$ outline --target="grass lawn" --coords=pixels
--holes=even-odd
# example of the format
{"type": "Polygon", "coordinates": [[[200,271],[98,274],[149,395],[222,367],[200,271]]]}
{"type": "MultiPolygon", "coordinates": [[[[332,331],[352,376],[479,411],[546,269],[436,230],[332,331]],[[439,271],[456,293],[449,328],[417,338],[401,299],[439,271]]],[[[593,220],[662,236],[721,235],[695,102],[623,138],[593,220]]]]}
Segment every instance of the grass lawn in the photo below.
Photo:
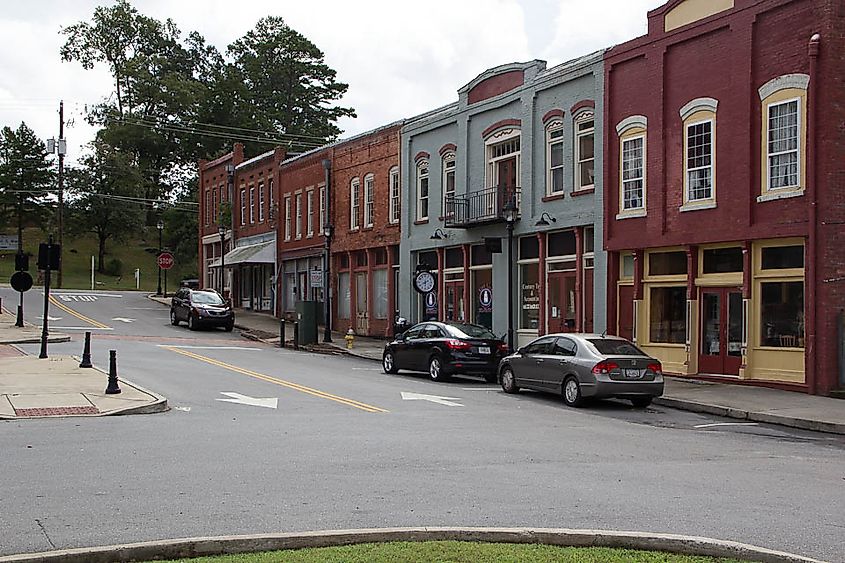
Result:
{"type": "Polygon", "coordinates": [[[305,549],[177,560],[181,562],[200,563],[273,563],[277,562],[308,563],[391,563],[405,562],[438,563],[444,562],[457,563],[544,563],[548,562],[577,563],[740,563],[735,560],[677,555],[655,552],[601,548],[576,548],[526,544],[479,543],[449,541],[445,542],[402,542],[305,549]]]}
{"type": "MultiPolygon", "coordinates": [[[[135,268],[141,269],[140,289],[148,292],[157,290],[158,270],[156,263],[156,258],[158,247],[158,232],[152,228],[146,239],[142,233],[124,242],[107,241],[105,263],[117,257],[123,264],[123,271],[120,277],[95,273],[95,288],[102,290],[136,290],[134,275],[135,268]]],[[[63,289],[91,289],[91,255],[96,259],[98,246],[96,238],[92,235],[77,238],[65,237],[63,252],[63,289]]],[[[47,238],[39,229],[24,229],[24,250],[31,253],[29,272],[38,285],[36,264],[39,242],[46,242],[47,238]]],[[[183,272],[190,274],[196,271],[196,264],[177,264],[167,273],[168,291],[172,291],[185,276],[183,272]]],[[[14,272],[14,251],[3,251],[0,255],[0,282],[7,283],[14,272]]],[[[54,272],[52,284],[55,288],[56,276],[54,272]]]]}

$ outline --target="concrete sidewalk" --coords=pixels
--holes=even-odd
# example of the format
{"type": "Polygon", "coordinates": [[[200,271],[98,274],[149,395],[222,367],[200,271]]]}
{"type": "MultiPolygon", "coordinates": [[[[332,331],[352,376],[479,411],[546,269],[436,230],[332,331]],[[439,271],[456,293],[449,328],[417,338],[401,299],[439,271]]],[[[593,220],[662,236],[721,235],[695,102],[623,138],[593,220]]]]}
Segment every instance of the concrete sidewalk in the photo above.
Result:
{"type": "MultiPolygon", "coordinates": [[[[25,323],[25,327],[15,327],[16,316],[4,309],[0,311],[0,344],[20,344],[39,343],[41,340],[41,334],[42,330],[40,326],[36,326],[25,323]]],[[[48,325],[48,343],[66,342],[71,340],[70,336],[66,334],[51,332],[48,325]]]]}
{"type": "MultiPolygon", "coordinates": [[[[767,423],[809,430],[841,434],[845,434],[845,400],[740,384],[733,384],[666,376],[664,395],[653,402],[657,404],[688,411],[705,413],[753,422],[767,423]]],[[[319,334],[320,344],[305,347],[305,351],[347,354],[374,361],[381,361],[385,340],[381,339],[356,336],[352,349],[347,351],[343,333],[333,333],[331,345],[322,343],[322,329],[319,334]]],[[[267,314],[236,310],[236,325],[244,336],[278,346],[280,329],[279,320],[267,314]]],[[[292,323],[286,323],[286,340],[291,343],[293,334],[292,323]]],[[[163,303],[165,299],[150,297],[163,303]]]]}

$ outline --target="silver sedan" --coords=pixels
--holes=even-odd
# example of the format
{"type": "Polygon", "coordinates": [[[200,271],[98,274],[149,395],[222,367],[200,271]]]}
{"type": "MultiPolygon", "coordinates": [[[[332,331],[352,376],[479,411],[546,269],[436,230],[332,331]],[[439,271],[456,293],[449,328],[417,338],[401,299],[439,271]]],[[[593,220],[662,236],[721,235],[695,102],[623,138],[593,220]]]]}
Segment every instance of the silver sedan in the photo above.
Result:
{"type": "Polygon", "coordinates": [[[614,336],[566,333],[546,335],[535,340],[502,360],[499,367],[499,382],[506,393],[517,393],[521,387],[562,394],[565,403],[570,406],[580,406],[587,398],[606,398],[613,397],[627,399],[637,408],[647,407],[653,398],[663,394],[664,383],[661,363],[656,359],[647,355],[628,340],[614,336]]]}

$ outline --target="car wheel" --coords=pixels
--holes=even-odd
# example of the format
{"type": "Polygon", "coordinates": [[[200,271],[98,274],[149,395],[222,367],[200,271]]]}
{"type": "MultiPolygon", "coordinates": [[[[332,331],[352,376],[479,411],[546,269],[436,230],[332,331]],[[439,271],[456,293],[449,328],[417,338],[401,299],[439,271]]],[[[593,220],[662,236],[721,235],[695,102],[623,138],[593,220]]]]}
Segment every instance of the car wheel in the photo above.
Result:
{"type": "Polygon", "coordinates": [[[564,382],[563,389],[563,398],[565,403],[569,406],[574,407],[578,407],[582,405],[584,401],[582,394],[580,385],[577,379],[573,376],[568,376],[564,382]]]}
{"type": "Polygon", "coordinates": [[[393,352],[388,351],[383,354],[383,369],[384,373],[391,374],[395,374],[399,372],[395,364],[395,358],[393,352]]]}
{"type": "Polygon", "coordinates": [[[234,325],[233,323],[229,323],[224,326],[224,330],[227,332],[232,332],[234,327],[234,325]]]}
{"type": "Polygon", "coordinates": [[[513,394],[519,392],[519,388],[516,383],[515,376],[513,372],[511,367],[505,367],[501,373],[501,385],[503,390],[507,393],[513,394]]]}
{"type": "Polygon", "coordinates": [[[638,397],[632,397],[630,400],[632,404],[635,408],[645,408],[649,406],[652,401],[652,397],[648,396],[642,396],[638,397]]]}
{"type": "Polygon", "coordinates": [[[439,356],[435,355],[430,358],[429,363],[429,376],[432,381],[444,381],[449,380],[447,376],[444,372],[441,361],[439,356]]]}
{"type": "Polygon", "coordinates": [[[189,314],[188,319],[188,326],[189,330],[196,331],[198,328],[198,322],[195,315],[191,314],[189,314]]]}
{"type": "Polygon", "coordinates": [[[176,311],[171,309],[170,314],[170,319],[171,325],[176,326],[180,324],[175,312],[176,311]]]}

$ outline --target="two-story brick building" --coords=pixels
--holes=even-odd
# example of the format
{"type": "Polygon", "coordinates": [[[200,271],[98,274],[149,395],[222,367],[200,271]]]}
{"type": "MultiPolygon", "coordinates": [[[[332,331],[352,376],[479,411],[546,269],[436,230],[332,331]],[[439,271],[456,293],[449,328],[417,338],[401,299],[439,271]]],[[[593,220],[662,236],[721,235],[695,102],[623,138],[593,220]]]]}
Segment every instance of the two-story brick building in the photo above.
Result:
{"type": "Polygon", "coordinates": [[[604,330],[605,322],[604,299],[593,299],[606,293],[605,255],[602,251],[602,174],[602,119],[602,53],[598,52],[548,69],[544,61],[508,64],[487,70],[458,91],[458,102],[409,120],[402,130],[402,216],[400,313],[415,321],[437,318],[482,324],[500,335],[512,328],[515,346],[548,332],[604,330]],[[437,272],[437,285],[425,295],[412,288],[411,277],[419,267],[437,272]]]}
{"type": "Polygon", "coordinates": [[[842,159],[845,101],[843,50],[844,9],[841,0],[673,0],[648,13],[648,34],[612,48],[605,53],[605,237],[609,258],[608,322],[611,330],[633,339],[645,350],[662,360],[667,373],[716,377],[823,393],[837,386],[836,316],[845,304],[845,261],[842,254],[845,189],[845,163],[842,159]]]}

